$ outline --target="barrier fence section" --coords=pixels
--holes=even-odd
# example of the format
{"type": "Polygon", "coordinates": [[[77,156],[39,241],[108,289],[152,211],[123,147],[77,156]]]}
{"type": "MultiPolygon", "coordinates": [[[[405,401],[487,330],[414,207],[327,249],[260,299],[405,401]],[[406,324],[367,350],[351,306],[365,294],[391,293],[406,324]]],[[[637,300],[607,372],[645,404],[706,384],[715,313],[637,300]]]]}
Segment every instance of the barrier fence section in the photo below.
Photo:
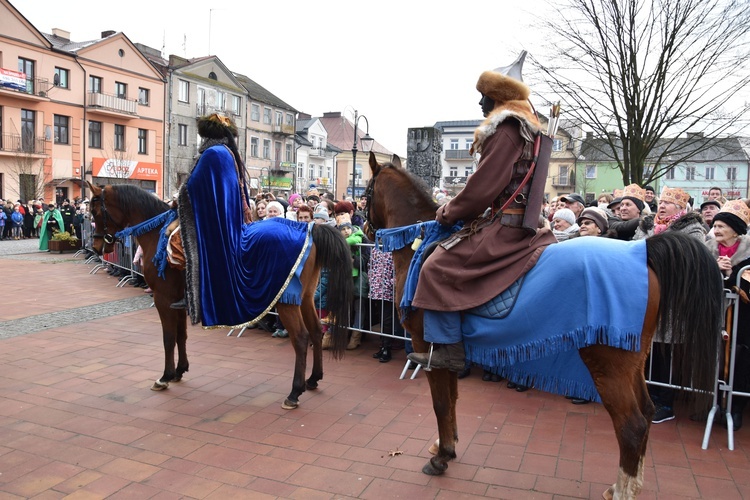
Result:
{"type": "MultiPolygon", "coordinates": [[[[734,450],[733,432],[731,412],[732,398],[736,396],[750,397],[750,393],[733,390],[734,378],[736,370],[735,357],[737,336],[726,332],[737,332],[738,308],[739,295],[728,290],[725,294],[725,309],[733,308],[733,313],[724,328],[725,340],[727,348],[724,356],[716,362],[717,383],[713,395],[713,401],[707,420],[703,443],[703,449],[707,448],[713,422],[717,413],[724,411],[728,422],[728,449],[734,450]],[[726,366],[724,371],[720,373],[722,359],[726,366]]],[[[352,305],[352,321],[349,329],[366,334],[389,337],[398,341],[402,341],[410,348],[409,335],[401,327],[398,319],[397,304],[389,301],[368,299],[368,290],[361,288],[356,295],[352,305]]],[[[137,241],[129,239],[124,241],[117,240],[114,245],[115,250],[99,259],[95,256],[87,258],[87,262],[96,264],[89,274],[110,266],[120,268],[126,275],[115,285],[121,287],[144,273],[140,263],[132,263],[137,246],[137,241]]],[[[660,371],[654,368],[654,359],[661,347],[652,344],[652,353],[646,368],[646,381],[649,385],[685,391],[695,391],[690,381],[679,381],[674,379],[672,371],[673,353],[668,351],[668,357],[664,361],[669,369],[660,371]]],[[[92,225],[87,218],[82,225],[84,240],[82,252],[93,254],[91,248],[92,225]]],[[[401,374],[401,378],[405,378],[408,362],[401,374]]],[[[237,332],[237,337],[241,337],[246,327],[237,332]]],[[[362,244],[361,247],[372,247],[372,244],[362,244]]],[[[234,334],[234,329],[230,329],[227,336],[234,334]]],[[[413,372],[411,378],[416,377],[418,369],[413,372]]],[[[738,275],[750,268],[748,265],[738,275]]],[[[363,281],[359,280],[360,286],[364,286],[363,281]]],[[[737,287],[742,278],[738,277],[737,287]]]]}

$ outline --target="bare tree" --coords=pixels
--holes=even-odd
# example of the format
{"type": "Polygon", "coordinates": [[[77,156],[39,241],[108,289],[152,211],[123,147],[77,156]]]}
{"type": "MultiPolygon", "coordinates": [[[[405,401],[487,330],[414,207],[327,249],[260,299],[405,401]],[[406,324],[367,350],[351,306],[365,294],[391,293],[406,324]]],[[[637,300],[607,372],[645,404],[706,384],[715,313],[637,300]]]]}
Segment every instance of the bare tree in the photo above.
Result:
{"type": "Polygon", "coordinates": [[[24,202],[31,199],[44,199],[45,184],[44,167],[43,160],[38,157],[34,157],[31,153],[19,149],[14,155],[9,167],[9,172],[10,176],[15,182],[10,184],[9,190],[14,193],[16,197],[24,202]]]}
{"type": "Polygon", "coordinates": [[[544,22],[547,32],[551,34],[548,63],[533,59],[551,95],[557,95],[563,102],[563,112],[590,126],[602,152],[619,166],[625,186],[631,183],[647,184],[663,176],[671,168],[711,148],[722,135],[742,131],[750,106],[738,98],[747,90],[750,77],[748,58],[748,31],[750,27],[750,3],[746,0],[560,0],[560,17],[544,22]]]}

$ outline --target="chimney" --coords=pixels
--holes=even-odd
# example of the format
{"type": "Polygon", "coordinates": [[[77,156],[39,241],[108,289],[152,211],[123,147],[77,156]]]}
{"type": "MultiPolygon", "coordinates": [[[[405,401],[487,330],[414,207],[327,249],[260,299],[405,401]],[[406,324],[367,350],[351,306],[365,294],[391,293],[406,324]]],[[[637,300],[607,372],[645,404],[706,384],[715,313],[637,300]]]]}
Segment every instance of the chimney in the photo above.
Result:
{"type": "Polygon", "coordinates": [[[341,112],[337,111],[333,112],[324,112],[323,118],[340,118],[341,116],[341,112]]]}
{"type": "Polygon", "coordinates": [[[303,112],[299,112],[298,120],[309,120],[312,118],[311,115],[303,112]]]}
{"type": "Polygon", "coordinates": [[[62,29],[57,28],[53,28],[52,30],[52,34],[56,37],[69,41],[70,41],[70,32],[62,29]]]}
{"type": "Polygon", "coordinates": [[[101,38],[106,38],[116,33],[117,32],[112,30],[108,30],[106,31],[102,31],[101,34],[101,38]]]}
{"type": "Polygon", "coordinates": [[[589,131],[587,131],[586,134],[586,140],[592,140],[593,138],[593,132],[589,131]]]}

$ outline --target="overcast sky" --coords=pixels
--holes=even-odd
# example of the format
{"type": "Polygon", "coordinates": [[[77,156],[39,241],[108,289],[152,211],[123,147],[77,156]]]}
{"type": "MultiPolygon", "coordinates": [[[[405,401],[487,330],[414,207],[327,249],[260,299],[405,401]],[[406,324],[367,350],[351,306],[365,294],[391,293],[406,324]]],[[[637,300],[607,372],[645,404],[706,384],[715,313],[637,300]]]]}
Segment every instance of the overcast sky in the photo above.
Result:
{"type": "Polygon", "coordinates": [[[190,58],[216,54],[229,69],[246,75],[298,110],[317,116],[327,111],[344,111],[353,116],[353,108],[368,117],[370,134],[388,149],[405,157],[407,128],[433,125],[436,121],[480,119],[479,94],[474,88],[480,72],[511,63],[521,48],[533,53],[541,35],[530,28],[548,7],[544,0],[513,1],[505,0],[465,0],[458,2],[403,0],[358,1],[354,0],[323,0],[316,2],[288,0],[210,2],[190,0],[132,0],[119,4],[89,0],[9,0],[40,31],[49,34],[54,27],[70,31],[73,42],[98,38],[103,30],[123,31],[132,40],[162,50],[164,55],[174,54],[190,58]]]}

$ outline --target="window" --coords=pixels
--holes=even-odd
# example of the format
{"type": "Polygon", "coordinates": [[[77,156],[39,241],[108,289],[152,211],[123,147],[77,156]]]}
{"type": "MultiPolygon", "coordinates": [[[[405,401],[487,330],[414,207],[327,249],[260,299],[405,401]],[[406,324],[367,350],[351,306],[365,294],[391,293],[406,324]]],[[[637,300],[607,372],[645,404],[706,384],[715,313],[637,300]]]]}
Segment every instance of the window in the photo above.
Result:
{"type": "Polygon", "coordinates": [[[274,153],[274,158],[277,162],[281,161],[281,142],[275,141],[274,144],[274,149],[275,155],[274,153]]]}
{"type": "Polygon", "coordinates": [[[147,154],[147,143],[148,131],[145,129],[138,129],[138,154],[147,154]]]}
{"type": "Polygon", "coordinates": [[[290,113],[287,113],[286,116],[286,124],[292,126],[290,125],[294,125],[294,115],[290,113]]]}
{"type": "Polygon", "coordinates": [[[318,168],[318,177],[324,177],[324,167],[323,165],[319,165],[318,168]]]}
{"type": "Polygon", "coordinates": [[[54,142],[57,144],[69,144],[69,117],[60,115],[54,115],[54,142]]]}
{"type": "Polygon", "coordinates": [[[737,167],[727,167],[726,171],[727,175],[727,180],[732,181],[736,181],[737,179],[737,167]]]}
{"type": "Polygon", "coordinates": [[[270,155],[271,141],[267,139],[264,139],[263,144],[263,158],[266,159],[270,159],[270,155]]]}
{"type": "Polygon", "coordinates": [[[304,178],[304,164],[303,162],[299,162],[297,165],[297,174],[296,174],[298,178],[304,178]]]}
{"type": "Polygon", "coordinates": [[[474,139],[465,139],[465,144],[464,149],[469,150],[471,147],[473,140],[474,139]]]}
{"type": "Polygon", "coordinates": [[[125,83],[119,82],[115,82],[115,93],[116,97],[123,99],[127,99],[127,86],[125,83]]]}
{"type": "Polygon", "coordinates": [[[309,179],[311,180],[315,178],[315,165],[309,163],[308,178],[309,179]]]}
{"type": "Polygon", "coordinates": [[[559,168],[558,185],[561,186],[567,186],[568,184],[569,171],[569,167],[566,165],[561,165],[559,168]]]}
{"type": "Polygon", "coordinates": [[[705,179],[708,180],[714,180],[715,176],[715,167],[711,166],[707,166],[705,169],[705,179]]]}
{"type": "Polygon", "coordinates": [[[329,179],[333,178],[332,177],[332,167],[331,165],[327,165],[326,168],[326,177],[329,179]]]}
{"type": "Polygon", "coordinates": [[[563,150],[562,143],[562,139],[556,139],[558,138],[554,139],[553,138],[552,151],[556,151],[558,152],[563,150]]]}
{"type": "Polygon", "coordinates": [[[665,175],[665,179],[670,180],[674,180],[675,178],[675,169],[676,168],[672,167],[668,169],[665,175]]]}
{"type": "Polygon", "coordinates": [[[252,137],[250,141],[250,156],[255,157],[259,157],[259,139],[256,137],[252,137]]]}
{"type": "Polygon", "coordinates": [[[285,161],[289,162],[293,162],[292,145],[290,144],[286,144],[285,147],[285,161]]]}
{"type": "Polygon", "coordinates": [[[216,81],[218,80],[215,72],[211,71],[208,76],[209,79],[216,81]]]}
{"type": "Polygon", "coordinates": [[[644,180],[648,178],[652,175],[654,168],[652,164],[651,166],[645,166],[643,172],[643,178],[644,180]]]}
{"type": "Polygon", "coordinates": [[[456,166],[450,166],[449,169],[449,176],[452,177],[457,177],[458,175],[458,170],[456,166]]]}
{"type": "Polygon", "coordinates": [[[94,121],[89,121],[88,145],[90,148],[101,149],[102,127],[102,122],[94,121]]]}
{"type": "Polygon", "coordinates": [[[450,150],[458,150],[459,148],[459,140],[457,139],[450,139],[450,150]]]}
{"type": "Polygon", "coordinates": [[[18,71],[25,74],[26,80],[26,93],[34,93],[35,64],[34,61],[19,57],[18,62],[18,71]]]}
{"type": "Polygon", "coordinates": [[[263,124],[271,124],[271,114],[272,110],[269,108],[264,108],[263,124]]]}
{"type": "Polygon", "coordinates": [[[585,178],[588,179],[596,179],[596,175],[597,171],[596,169],[596,165],[586,165],[585,170],[585,178]]]}
{"type": "Polygon", "coordinates": [[[102,78],[95,76],[89,76],[89,93],[101,93],[102,89],[102,78]]]}
{"type": "Polygon", "coordinates": [[[276,118],[275,124],[281,126],[283,123],[283,113],[279,111],[278,110],[275,114],[276,118]]]}
{"type": "Polygon", "coordinates": [[[227,109],[226,108],[226,93],[224,92],[219,91],[218,93],[217,91],[217,105],[218,109],[223,110],[227,109]]]}
{"type": "Polygon", "coordinates": [[[465,171],[464,175],[468,177],[469,176],[472,174],[473,174],[474,168],[473,170],[473,166],[469,166],[471,167],[465,167],[465,171]]]}
{"type": "Polygon", "coordinates": [[[241,97],[232,95],[232,111],[234,115],[240,115],[241,113],[241,109],[242,101],[241,97]]]}
{"type": "Polygon", "coordinates": [[[148,106],[150,103],[150,90],[145,88],[139,88],[139,93],[138,102],[139,104],[148,106]]]}
{"type": "Polygon", "coordinates": [[[691,181],[695,179],[695,168],[696,167],[692,166],[690,167],[686,167],[685,170],[685,180],[691,181]]]}
{"type": "Polygon", "coordinates": [[[185,102],[185,103],[189,102],[189,91],[190,89],[189,82],[183,80],[179,80],[178,99],[179,102],[185,102]]]}
{"type": "Polygon", "coordinates": [[[22,150],[26,152],[34,152],[35,132],[36,123],[35,116],[35,111],[23,109],[21,111],[21,130],[22,150]]]}
{"type": "Polygon", "coordinates": [[[181,146],[187,146],[188,128],[189,127],[185,124],[178,124],[178,145],[181,146]]]}
{"type": "Polygon", "coordinates": [[[118,151],[125,151],[125,128],[123,125],[119,125],[115,124],[114,127],[114,149],[118,151]]]}
{"type": "Polygon", "coordinates": [[[258,122],[260,119],[260,108],[258,104],[252,104],[251,107],[251,120],[254,121],[258,122]]]}
{"type": "Polygon", "coordinates": [[[69,88],[69,70],[57,67],[55,67],[53,81],[55,86],[63,88],[69,88]]]}

